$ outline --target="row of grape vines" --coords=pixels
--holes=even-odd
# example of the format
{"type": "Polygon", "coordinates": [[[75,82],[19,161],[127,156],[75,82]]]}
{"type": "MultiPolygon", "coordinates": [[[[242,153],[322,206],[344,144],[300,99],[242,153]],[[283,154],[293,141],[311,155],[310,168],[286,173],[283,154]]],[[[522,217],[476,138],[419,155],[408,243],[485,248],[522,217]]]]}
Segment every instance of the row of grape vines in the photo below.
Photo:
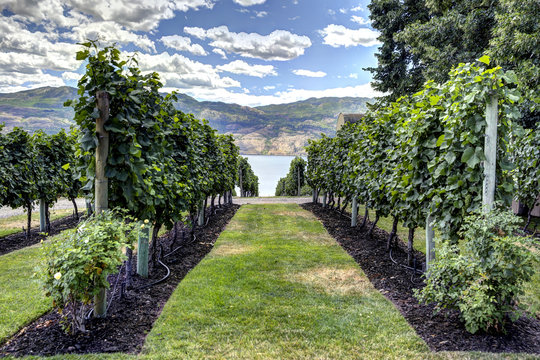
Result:
{"type": "Polygon", "coordinates": [[[334,138],[324,136],[319,140],[311,141],[307,148],[308,156],[307,180],[310,186],[319,192],[327,194],[329,203],[333,208],[336,197],[348,202],[354,198],[376,212],[376,221],[379,217],[393,216],[395,225],[400,220],[409,230],[409,251],[411,255],[414,229],[425,224],[430,213],[435,227],[445,239],[456,241],[464,217],[482,206],[482,190],[484,152],[486,103],[495,99],[498,103],[498,128],[496,182],[496,199],[507,204],[514,196],[532,206],[538,195],[540,172],[538,149],[539,131],[525,131],[514,122],[520,117],[517,104],[523,99],[515,87],[516,77],[512,71],[505,71],[499,67],[489,68],[489,57],[484,57],[474,64],[461,64],[450,73],[450,79],[442,84],[427,81],[421,91],[388,104],[373,105],[359,123],[344,125],[334,138]]]}

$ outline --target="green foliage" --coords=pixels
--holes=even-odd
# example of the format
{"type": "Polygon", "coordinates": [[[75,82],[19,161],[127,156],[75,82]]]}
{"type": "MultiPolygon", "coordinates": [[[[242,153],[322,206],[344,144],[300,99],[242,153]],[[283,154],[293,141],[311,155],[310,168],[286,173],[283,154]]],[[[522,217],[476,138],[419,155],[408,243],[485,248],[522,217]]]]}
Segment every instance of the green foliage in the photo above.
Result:
{"type": "Polygon", "coordinates": [[[516,137],[513,151],[513,155],[515,164],[515,168],[512,174],[515,180],[516,188],[515,199],[525,204],[532,210],[539,199],[540,191],[540,124],[538,124],[538,128],[533,130],[525,130],[521,135],[516,137]]]}
{"type": "Polygon", "coordinates": [[[382,44],[375,55],[377,59],[377,67],[366,68],[373,74],[373,85],[376,90],[385,93],[389,93],[386,97],[393,102],[400,97],[414,92],[420,89],[424,81],[423,69],[425,65],[420,62],[420,56],[412,53],[406,42],[398,40],[395,35],[400,33],[408,26],[416,22],[426,22],[430,17],[424,1],[412,0],[401,1],[397,0],[372,0],[368,6],[372,23],[372,27],[380,32],[378,39],[382,44]]]}
{"type": "Polygon", "coordinates": [[[483,214],[476,213],[466,218],[462,233],[463,239],[461,246],[444,244],[438,249],[437,258],[430,267],[425,287],[415,294],[421,302],[436,303],[436,309],[447,308],[459,309],[468,331],[474,334],[480,330],[486,331],[490,329],[503,330],[507,319],[507,315],[512,314],[513,319],[519,315],[515,307],[516,297],[523,293],[523,283],[530,280],[534,272],[534,262],[539,260],[529,249],[536,245],[532,239],[514,235],[521,220],[510,212],[496,210],[483,214]]]}
{"type": "Polygon", "coordinates": [[[509,173],[512,168],[509,145],[513,129],[512,124],[520,115],[516,105],[521,98],[520,93],[515,90],[516,73],[503,71],[500,67],[488,68],[489,57],[481,57],[477,64],[461,64],[449,74],[450,79],[441,85],[428,80],[420,92],[386,105],[382,102],[373,106],[363,119],[356,124],[343,127],[334,139],[325,137],[307,146],[309,185],[347,197],[357,196],[359,200],[382,216],[392,215],[401,219],[405,226],[413,228],[423,224],[429,212],[433,214],[438,228],[446,238],[456,239],[463,217],[481,206],[484,152],[485,114],[486,103],[491,96],[497,96],[499,104],[497,187],[496,198],[509,203],[513,192],[513,183],[509,173]]]}
{"type": "Polygon", "coordinates": [[[298,196],[303,195],[303,192],[307,191],[309,195],[311,187],[310,189],[308,185],[308,190],[304,190],[304,187],[307,186],[305,177],[306,165],[306,161],[302,158],[297,156],[292,160],[290,165],[288,174],[284,178],[280,178],[277,185],[275,193],[276,196],[298,196]]]}
{"type": "Polygon", "coordinates": [[[100,214],[85,221],[78,225],[75,231],[69,231],[49,242],[44,244],[42,249],[43,261],[39,272],[45,290],[48,296],[52,297],[54,307],[61,311],[66,327],[66,331],[84,331],[86,307],[101,289],[110,287],[106,276],[116,273],[125,257],[122,251],[125,246],[130,247],[136,238],[136,222],[126,223],[133,220],[120,211],[105,211],[100,214]]]}
{"type": "Polygon", "coordinates": [[[95,175],[95,151],[97,144],[95,119],[100,116],[95,106],[97,91],[106,91],[109,97],[110,109],[109,117],[104,129],[109,132],[110,143],[105,173],[109,180],[109,206],[125,208],[135,217],[151,219],[157,229],[163,224],[169,227],[179,219],[183,211],[194,212],[199,205],[201,199],[230,190],[234,184],[237,168],[238,149],[230,136],[217,135],[209,125],[196,119],[190,114],[185,114],[175,109],[173,103],[177,99],[175,94],[164,96],[160,94],[162,86],[157,73],[142,74],[134,57],[126,60],[122,59],[119,50],[114,47],[99,48],[97,43],[91,41],[83,44],[83,50],[77,53],[77,59],[87,61],[86,72],[78,83],[79,99],[67,103],[75,108],[75,119],[80,131],[78,155],[83,159],[78,166],[85,184],[83,191],[93,191],[95,175]]]}
{"type": "Polygon", "coordinates": [[[259,192],[258,185],[259,187],[258,178],[254,173],[249,163],[247,158],[243,157],[239,157],[238,167],[238,171],[237,184],[240,189],[240,197],[257,197],[259,192]]]}

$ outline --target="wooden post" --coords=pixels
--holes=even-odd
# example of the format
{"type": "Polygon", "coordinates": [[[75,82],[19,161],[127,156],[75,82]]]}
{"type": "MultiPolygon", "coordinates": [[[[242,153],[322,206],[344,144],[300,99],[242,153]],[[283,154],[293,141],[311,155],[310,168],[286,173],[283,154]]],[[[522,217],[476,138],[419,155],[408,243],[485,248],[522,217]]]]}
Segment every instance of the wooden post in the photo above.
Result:
{"type": "Polygon", "coordinates": [[[46,203],[44,199],[40,199],[40,208],[39,212],[40,216],[40,232],[45,232],[46,230],[46,214],[47,208],[46,203]]]}
{"type": "Polygon", "coordinates": [[[351,227],[355,227],[357,224],[358,210],[357,197],[353,195],[352,204],[351,225],[351,227]]]}
{"type": "MultiPolygon", "coordinates": [[[[108,180],[105,175],[105,171],[107,160],[109,144],[109,135],[104,126],[109,117],[109,98],[107,93],[103,91],[96,92],[97,106],[100,116],[96,121],[96,131],[98,139],[98,145],[95,154],[96,159],[95,182],[95,211],[97,215],[108,208],[108,180]]],[[[106,317],[106,289],[103,288],[94,298],[94,317],[106,317]]]]}
{"type": "Polygon", "coordinates": [[[205,215],[204,200],[201,200],[199,207],[198,225],[200,226],[204,226],[205,220],[205,215]]]}
{"type": "Polygon", "coordinates": [[[426,272],[426,276],[428,276],[429,265],[435,258],[435,248],[434,237],[433,220],[430,213],[429,213],[426,220],[426,264],[425,268],[426,272]]]}
{"type": "MultiPolygon", "coordinates": [[[[149,246],[149,242],[150,226],[145,226],[140,229],[138,237],[137,260],[137,274],[144,278],[148,278],[148,264],[149,246]]],[[[145,223],[141,223],[142,226],[145,223]]]]}
{"type": "Polygon", "coordinates": [[[324,191],[323,196],[323,208],[326,208],[327,206],[327,193],[328,192],[324,191]]]}
{"type": "Polygon", "coordinates": [[[486,127],[484,152],[486,159],[484,162],[484,171],[483,194],[482,198],[483,202],[484,211],[488,211],[492,209],[494,203],[496,183],[496,166],[497,144],[497,132],[498,110],[498,99],[496,95],[492,95],[486,105],[486,114],[485,116],[487,125],[486,127]]]}

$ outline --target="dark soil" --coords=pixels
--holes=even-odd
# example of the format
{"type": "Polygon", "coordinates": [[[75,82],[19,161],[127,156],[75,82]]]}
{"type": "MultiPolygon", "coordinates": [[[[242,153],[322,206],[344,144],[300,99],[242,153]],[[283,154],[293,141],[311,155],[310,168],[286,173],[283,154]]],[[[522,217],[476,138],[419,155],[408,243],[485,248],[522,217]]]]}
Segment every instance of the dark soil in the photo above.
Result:
{"type": "Polygon", "coordinates": [[[69,216],[68,216],[51,221],[51,231],[46,235],[40,232],[38,227],[31,229],[31,235],[28,239],[24,231],[23,231],[0,238],[0,256],[22,248],[33,245],[50,236],[55,235],[67,229],[73,228],[79,223],[74,214],[69,216]]]}
{"type": "Polygon", "coordinates": [[[189,231],[181,224],[177,224],[173,230],[158,239],[158,253],[164,254],[161,258],[170,270],[170,275],[165,281],[152,286],[148,286],[163,278],[167,272],[162,264],[150,269],[150,275],[147,280],[134,275],[132,286],[128,288],[123,297],[119,299],[119,291],[114,292],[113,287],[119,275],[123,279],[125,271],[108,279],[112,285],[108,295],[109,300],[113,291],[115,297],[108,311],[108,316],[103,319],[91,318],[86,325],[87,332],[72,336],[66,334],[61,327],[59,315],[54,311],[46,314],[21,330],[0,347],[0,356],[50,355],[70,353],[106,353],[113,352],[136,353],[141,351],[146,336],[152,328],[154,322],[160,314],[164,305],[180,281],[209,253],[218,237],[238,209],[238,204],[219,209],[210,219],[204,228],[195,230],[195,241],[190,241],[189,231]]]}
{"type": "MultiPolygon", "coordinates": [[[[412,276],[413,272],[393,263],[390,259],[386,249],[386,241],[389,234],[376,227],[370,240],[367,235],[368,225],[363,229],[351,228],[350,219],[341,215],[335,211],[324,209],[319,205],[310,203],[301,205],[305,209],[311,211],[320,219],[327,230],[346,251],[351,255],[364,271],[374,286],[378,290],[396,306],[409,323],[433,351],[476,351],[500,353],[504,352],[513,353],[521,352],[525,353],[540,354],[540,320],[530,317],[521,317],[516,323],[506,325],[507,333],[495,335],[483,333],[471,334],[466,331],[457,311],[444,311],[434,316],[432,305],[421,305],[413,296],[413,290],[424,286],[420,276],[412,276]]],[[[407,256],[405,244],[399,241],[398,247],[394,249],[392,256],[400,264],[407,264],[407,256]]],[[[425,257],[422,253],[416,252],[415,256],[419,265],[424,263],[425,257]]]]}

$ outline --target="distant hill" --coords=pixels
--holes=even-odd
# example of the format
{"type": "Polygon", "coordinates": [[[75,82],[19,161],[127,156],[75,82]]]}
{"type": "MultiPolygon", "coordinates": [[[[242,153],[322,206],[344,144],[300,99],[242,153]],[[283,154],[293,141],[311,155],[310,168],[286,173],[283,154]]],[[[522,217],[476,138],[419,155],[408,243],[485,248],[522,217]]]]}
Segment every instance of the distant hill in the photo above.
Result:
{"type": "MultiPolygon", "coordinates": [[[[340,112],[347,113],[365,112],[367,102],[373,99],[348,97],[342,98],[329,97],[325,98],[313,98],[293,103],[255,107],[250,107],[219,102],[200,101],[181,93],[175,106],[183,112],[192,113],[198,118],[206,120],[221,133],[232,133],[243,154],[262,154],[285,155],[303,154],[307,140],[320,137],[320,132],[331,136],[335,134],[337,117],[340,112]]],[[[0,93],[0,123],[5,122],[7,131],[17,126],[33,131],[42,129],[48,133],[55,133],[63,128],[67,129],[73,122],[73,109],[62,106],[66,100],[76,98],[77,89],[69,87],[46,87],[37,89],[5,94],[0,93]]]]}

